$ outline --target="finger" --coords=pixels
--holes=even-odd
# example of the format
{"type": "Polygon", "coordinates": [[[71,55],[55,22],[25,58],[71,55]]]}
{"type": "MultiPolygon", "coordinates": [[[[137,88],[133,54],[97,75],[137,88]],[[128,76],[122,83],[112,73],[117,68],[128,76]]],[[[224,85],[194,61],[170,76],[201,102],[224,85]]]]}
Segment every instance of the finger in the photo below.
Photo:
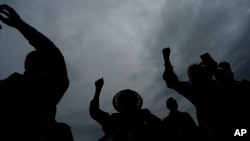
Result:
{"type": "Polygon", "coordinates": [[[19,17],[18,13],[14,9],[7,5],[3,5],[3,10],[2,11],[5,11],[5,13],[7,16],[12,16],[12,17],[19,17]],[[6,13],[7,12],[7,13],[6,13]]]}
{"type": "Polygon", "coordinates": [[[8,24],[7,21],[8,23],[7,19],[8,18],[6,18],[1,15],[0,14],[0,19],[3,23],[8,24]]]}
{"type": "Polygon", "coordinates": [[[8,5],[4,4],[3,6],[3,10],[6,10],[10,13],[16,13],[15,10],[8,5]]]}
{"type": "Polygon", "coordinates": [[[5,16],[0,15],[0,21],[1,21],[6,24],[8,25],[8,21],[7,18],[3,17],[5,16]]]}
{"type": "Polygon", "coordinates": [[[4,9],[0,12],[7,16],[10,16],[10,13],[4,9]]]}
{"type": "Polygon", "coordinates": [[[4,6],[1,4],[0,7],[0,13],[2,11],[4,6]]]}
{"type": "Polygon", "coordinates": [[[3,21],[4,21],[5,18],[1,15],[0,16],[0,20],[3,21]]]}

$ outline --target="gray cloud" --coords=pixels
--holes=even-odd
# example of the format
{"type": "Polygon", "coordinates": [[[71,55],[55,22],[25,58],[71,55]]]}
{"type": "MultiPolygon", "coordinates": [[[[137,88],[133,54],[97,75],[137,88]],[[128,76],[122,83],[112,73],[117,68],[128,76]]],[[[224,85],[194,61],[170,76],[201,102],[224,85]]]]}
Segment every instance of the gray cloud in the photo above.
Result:
{"type": "Polygon", "coordinates": [[[249,36],[249,1],[231,1],[233,0],[225,1],[222,0],[218,1],[198,1],[194,0],[190,1],[180,0],[182,1],[168,0],[165,4],[157,25],[150,36],[146,40],[144,43],[146,52],[144,56],[148,66],[155,69],[155,78],[151,86],[152,87],[159,86],[154,91],[159,93],[154,97],[160,101],[163,97],[164,101],[168,97],[173,96],[177,98],[181,104],[180,109],[190,112],[195,119],[194,107],[184,98],[173,91],[165,88],[162,85],[163,82],[161,76],[164,70],[161,50],[169,45],[172,51],[170,58],[177,74],[181,80],[187,80],[186,71],[187,66],[193,63],[200,62],[199,56],[208,51],[216,61],[229,61],[231,64],[238,80],[244,78],[249,79],[249,74],[247,71],[249,67],[249,54],[250,52],[248,48],[249,44],[248,38],[249,36]]]}
{"type": "MultiPolygon", "coordinates": [[[[209,52],[216,60],[221,61],[225,60],[230,62],[237,78],[250,78],[248,71],[249,62],[249,17],[250,11],[248,7],[250,3],[246,0],[237,1],[233,0],[212,0],[208,1],[202,0],[157,0],[157,2],[149,0],[141,0],[137,1],[131,0],[124,1],[114,0],[99,1],[95,0],[76,0],[72,1],[64,0],[52,0],[48,1],[40,0],[32,1],[26,0],[10,2],[6,0],[1,0],[0,3],[7,3],[16,9],[23,19],[50,38],[60,49],[64,55],[67,64],[70,81],[70,86],[62,100],[58,106],[58,111],[57,120],[68,123],[72,128],[74,135],[76,141],[85,140],[98,140],[103,134],[100,125],[90,118],[88,111],[89,103],[93,96],[94,92],[94,82],[101,77],[104,77],[105,83],[101,97],[101,108],[108,112],[116,112],[112,106],[112,99],[115,93],[123,89],[129,88],[138,91],[144,99],[144,108],[148,108],[155,114],[161,118],[165,117],[168,113],[165,105],[165,101],[168,97],[172,96],[178,99],[181,110],[190,112],[195,119],[195,110],[188,100],[179,95],[174,91],[167,88],[162,78],[162,74],[164,69],[161,51],[165,46],[170,46],[172,50],[171,59],[177,73],[181,80],[187,80],[186,73],[186,69],[189,64],[200,61],[199,57],[202,53],[209,52]]],[[[5,78],[10,74],[16,71],[23,72],[23,64],[25,56],[29,51],[33,49],[16,30],[1,24],[3,28],[0,32],[0,65],[2,66],[0,76],[1,79],[5,78]]]]}

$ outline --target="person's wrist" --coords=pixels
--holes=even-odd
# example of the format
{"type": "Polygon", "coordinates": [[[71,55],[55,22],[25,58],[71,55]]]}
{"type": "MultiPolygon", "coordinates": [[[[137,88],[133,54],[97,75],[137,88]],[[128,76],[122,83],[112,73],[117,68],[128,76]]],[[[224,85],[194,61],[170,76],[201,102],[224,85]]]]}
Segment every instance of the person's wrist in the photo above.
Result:
{"type": "Polygon", "coordinates": [[[98,91],[101,91],[102,88],[100,87],[96,87],[97,92],[98,91]]]}
{"type": "Polygon", "coordinates": [[[15,24],[13,26],[18,29],[22,28],[26,23],[20,18],[18,18],[17,20],[16,18],[15,24]]]}

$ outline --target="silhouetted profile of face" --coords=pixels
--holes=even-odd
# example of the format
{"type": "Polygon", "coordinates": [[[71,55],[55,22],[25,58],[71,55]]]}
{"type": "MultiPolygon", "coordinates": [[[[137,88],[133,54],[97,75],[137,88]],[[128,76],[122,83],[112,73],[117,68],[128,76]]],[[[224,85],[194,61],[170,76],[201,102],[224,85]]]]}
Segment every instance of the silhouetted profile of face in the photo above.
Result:
{"type": "Polygon", "coordinates": [[[26,57],[24,66],[26,71],[34,71],[42,69],[44,66],[44,62],[42,57],[37,51],[33,51],[29,53],[26,57]]]}
{"type": "Polygon", "coordinates": [[[174,98],[171,97],[167,99],[166,104],[168,109],[172,112],[179,110],[178,109],[178,104],[174,98]]]}
{"type": "Polygon", "coordinates": [[[136,111],[141,108],[142,104],[142,99],[140,95],[136,92],[132,90],[126,89],[127,90],[123,90],[119,92],[114,96],[113,101],[114,108],[119,112],[123,112],[130,113],[136,111]]]}
{"type": "Polygon", "coordinates": [[[195,64],[191,65],[188,69],[188,75],[189,79],[192,84],[206,84],[210,82],[212,78],[212,73],[209,72],[207,68],[206,68],[204,64],[200,63],[202,64],[195,64]]]}

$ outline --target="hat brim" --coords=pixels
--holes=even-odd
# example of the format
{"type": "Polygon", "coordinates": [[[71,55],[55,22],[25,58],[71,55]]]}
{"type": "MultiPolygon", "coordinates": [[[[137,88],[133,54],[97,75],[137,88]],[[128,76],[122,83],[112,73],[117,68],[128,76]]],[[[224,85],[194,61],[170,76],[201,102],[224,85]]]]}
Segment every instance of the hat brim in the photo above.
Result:
{"type": "Polygon", "coordinates": [[[115,109],[119,112],[123,112],[124,110],[119,104],[119,98],[120,98],[122,94],[126,93],[128,91],[136,97],[136,109],[140,109],[142,107],[143,101],[141,96],[135,91],[127,89],[128,90],[123,90],[119,92],[116,94],[115,95],[113,99],[113,105],[115,109]]]}

